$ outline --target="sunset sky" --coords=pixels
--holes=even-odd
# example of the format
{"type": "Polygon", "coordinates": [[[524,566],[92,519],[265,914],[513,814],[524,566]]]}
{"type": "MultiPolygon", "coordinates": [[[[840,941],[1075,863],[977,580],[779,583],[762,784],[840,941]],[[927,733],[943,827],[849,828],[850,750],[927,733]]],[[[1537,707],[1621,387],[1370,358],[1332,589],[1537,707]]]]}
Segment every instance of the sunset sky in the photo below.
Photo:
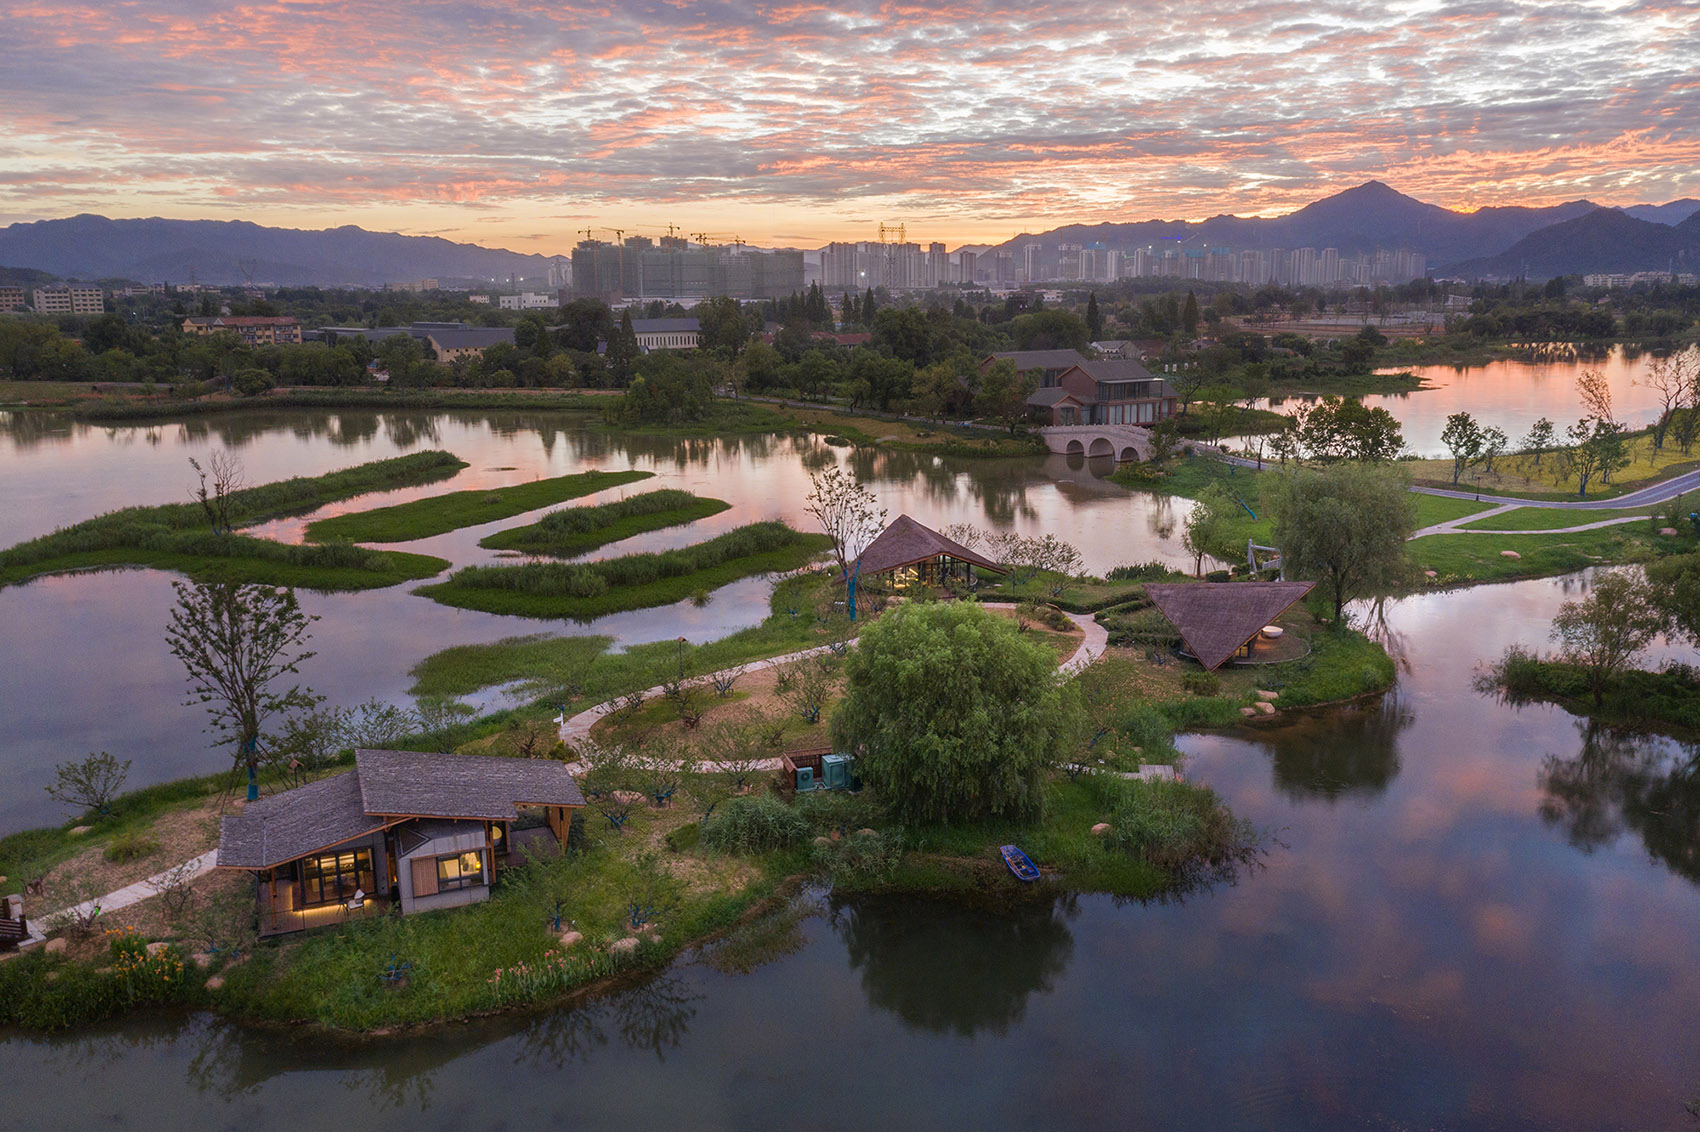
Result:
{"type": "Polygon", "coordinates": [[[1336,1],[1053,5],[977,0],[945,4],[632,2],[628,4],[322,1],[221,5],[182,0],[20,0],[0,11],[0,83],[8,121],[0,146],[0,223],[77,214],[232,219],[312,229],[347,224],[544,252],[568,250],[583,228],[659,233],[667,226],[755,243],[814,246],[833,239],[873,239],[878,221],[905,222],[912,240],[980,243],[1069,222],[1280,213],[1374,177],[1427,201],[1455,208],[1577,199],[1624,205],[1700,195],[1700,3],[1336,1]]]}

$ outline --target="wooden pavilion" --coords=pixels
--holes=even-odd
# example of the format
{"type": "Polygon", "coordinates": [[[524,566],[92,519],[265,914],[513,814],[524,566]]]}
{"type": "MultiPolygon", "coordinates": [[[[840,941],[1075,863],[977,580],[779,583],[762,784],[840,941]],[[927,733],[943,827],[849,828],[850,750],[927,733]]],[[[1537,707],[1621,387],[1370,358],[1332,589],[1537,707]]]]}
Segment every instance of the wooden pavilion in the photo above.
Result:
{"type": "Polygon", "coordinates": [[[904,514],[892,522],[859,556],[854,567],[864,579],[874,575],[889,574],[891,587],[900,589],[912,584],[939,585],[951,580],[973,585],[976,570],[1002,575],[1008,572],[1006,568],[904,514]]]}
{"type": "Polygon", "coordinates": [[[1254,655],[1264,631],[1290,607],[1305,597],[1315,582],[1249,582],[1148,584],[1143,588],[1154,604],[1181,635],[1184,645],[1206,670],[1214,670],[1232,659],[1249,659],[1254,655]]]}

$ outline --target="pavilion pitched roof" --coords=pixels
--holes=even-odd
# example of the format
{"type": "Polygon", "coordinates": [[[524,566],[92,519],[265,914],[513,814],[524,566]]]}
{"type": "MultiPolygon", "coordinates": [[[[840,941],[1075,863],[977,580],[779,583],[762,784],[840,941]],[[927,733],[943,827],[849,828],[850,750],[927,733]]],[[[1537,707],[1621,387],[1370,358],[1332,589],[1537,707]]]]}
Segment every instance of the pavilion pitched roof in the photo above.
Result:
{"type": "Polygon", "coordinates": [[[583,795],[565,764],[550,760],[361,749],[356,752],[356,769],[249,803],[241,814],[222,818],[217,864],[222,867],[253,869],[268,868],[370,834],[410,817],[502,821],[514,818],[518,804],[583,807],[583,795]]]}
{"type": "Polygon", "coordinates": [[[1007,573],[1007,569],[957,542],[903,514],[891,523],[858,557],[862,573],[881,573],[916,564],[943,555],[1001,574],[1007,573]]]}
{"type": "Polygon", "coordinates": [[[1179,632],[1185,644],[1207,670],[1214,670],[1312,589],[1315,582],[1234,582],[1226,583],[1149,583],[1143,588],[1157,608],[1179,632]]]}

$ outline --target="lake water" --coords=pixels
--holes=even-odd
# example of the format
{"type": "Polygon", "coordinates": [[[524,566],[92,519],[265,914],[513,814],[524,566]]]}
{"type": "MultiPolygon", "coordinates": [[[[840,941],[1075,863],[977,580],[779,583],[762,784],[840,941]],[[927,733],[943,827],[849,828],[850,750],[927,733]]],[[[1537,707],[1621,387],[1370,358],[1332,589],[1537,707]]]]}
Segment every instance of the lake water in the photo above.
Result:
{"type": "MultiPolygon", "coordinates": [[[[1376,626],[1402,664],[1397,689],[1373,704],[1284,719],[1268,729],[1185,738],[1186,771],[1271,835],[1263,867],[1181,899],[1144,905],[1094,897],[985,908],[818,899],[790,954],[742,976],[688,958],[655,979],[584,1006],[462,1025],[407,1039],[352,1042],[183,1015],[138,1019],[68,1038],[0,1034],[0,1113],[16,1128],[520,1128],[619,1124],[663,1128],[1686,1128],[1700,1075],[1700,752],[1668,741],[1593,734],[1557,708],[1511,708],[1473,689],[1475,670],[1514,640],[1539,645],[1554,612],[1588,585],[1577,575],[1388,602],[1376,626]]],[[[449,487],[488,487],[595,466],[655,469],[654,486],[683,486],[736,504],[695,529],[633,540],[661,546],[762,517],[800,517],[811,462],[853,458],[892,513],[1055,532],[1081,545],[1092,568],[1159,557],[1179,562],[1175,507],[1101,483],[1102,469],[1054,460],[963,462],[831,451],[810,440],[634,444],[584,432],[550,416],[258,414],[218,422],[108,430],[21,417],[0,423],[1,544],[125,503],[183,499],[190,484],[185,457],[229,444],[257,482],[438,445],[472,463],[449,487]]],[[[52,763],[103,747],[134,761],[143,780],[220,767],[159,638],[171,600],[169,579],[146,570],[52,579],[0,591],[0,640],[11,663],[1,684],[0,830],[52,817],[39,792],[52,763]]],[[[320,654],[305,675],[341,703],[403,696],[410,664],[439,647],[551,626],[446,609],[397,590],[307,598],[320,654]]],[[[720,635],[764,613],[766,585],[755,580],[719,591],[709,606],[637,612],[558,630],[609,632],[623,641],[720,635]]],[[[477,531],[426,541],[455,561],[478,560],[477,531]]]]}
{"type": "Polygon", "coordinates": [[[1374,704],[1285,720],[1271,729],[1186,739],[1187,771],[1272,835],[1264,866],[1218,887],[1147,905],[1092,896],[971,908],[914,901],[810,902],[792,953],[742,976],[687,958],[654,979],[583,1006],[456,1026],[413,1038],[353,1042],[180,1015],[134,1020],[73,1037],[0,1036],[7,1118],[19,1127],[428,1129],[582,1127],[863,1129],[1242,1128],[1650,1129],[1691,1127],[1682,1104],[1700,1090],[1700,861],[1695,836],[1700,797],[1694,752],[1664,741],[1604,741],[1555,708],[1511,709],[1472,689],[1473,666],[1550,616],[1583,582],[1559,578],[1392,602],[1381,627],[1405,665],[1397,690],[1374,704]]]}
{"type": "MultiPolygon", "coordinates": [[[[1655,359],[1651,354],[1628,355],[1618,346],[1599,358],[1581,362],[1570,359],[1540,360],[1508,360],[1470,367],[1442,365],[1399,367],[1397,372],[1410,372],[1422,379],[1427,388],[1415,392],[1365,395],[1365,405],[1385,408],[1400,421],[1407,449],[1425,458],[1449,455],[1440,437],[1450,413],[1469,411],[1482,426],[1498,426],[1516,446],[1541,416],[1552,420],[1561,440],[1565,428],[1587,413],[1576,387],[1576,378],[1582,370],[1595,369],[1606,377],[1616,418],[1635,429],[1654,423],[1662,408],[1658,394],[1642,384],[1647,366],[1655,359]]],[[[1292,398],[1259,404],[1278,412],[1291,412],[1292,398]]]]}
{"type": "MultiPolygon", "coordinates": [[[[332,505],[311,515],[255,528],[267,536],[298,540],[307,519],[457,490],[486,489],[594,468],[637,468],[654,472],[654,478],[586,498],[589,503],[662,487],[678,487],[734,504],[718,516],[603,547],[601,556],[690,544],[746,523],[775,518],[812,530],[803,508],[811,467],[838,459],[869,484],[893,519],[904,511],[933,526],[961,522],[1031,533],[1052,532],[1080,547],[1093,571],[1154,558],[1180,565],[1190,560],[1173,533],[1188,504],[1126,491],[1103,480],[1113,465],[1076,459],[950,460],[907,453],[829,448],[815,438],[745,438],[709,441],[612,438],[560,414],[259,413],[142,428],[104,428],[27,414],[0,414],[1,547],[118,507],[186,500],[195,482],[188,460],[224,447],[240,455],[250,484],[310,475],[434,446],[453,452],[469,464],[455,479],[332,505]]],[[[138,570],[58,576],[0,590],[0,639],[13,663],[0,689],[8,745],[0,761],[0,833],[63,816],[42,791],[56,764],[100,749],[132,762],[133,786],[221,768],[226,758],[208,747],[203,711],[183,705],[184,676],[162,637],[175,599],[169,574],[138,570]]],[[[302,679],[336,703],[406,702],[412,665],[441,648],[543,631],[598,632],[625,644],[686,637],[699,643],[760,622],[768,613],[769,581],[754,577],[717,590],[704,608],[687,602],[566,625],[453,609],[412,594],[410,585],[352,594],[300,594],[303,609],[318,617],[302,679]]],[[[399,546],[466,565],[496,559],[476,542],[496,530],[533,521],[542,511],[399,546]]]]}

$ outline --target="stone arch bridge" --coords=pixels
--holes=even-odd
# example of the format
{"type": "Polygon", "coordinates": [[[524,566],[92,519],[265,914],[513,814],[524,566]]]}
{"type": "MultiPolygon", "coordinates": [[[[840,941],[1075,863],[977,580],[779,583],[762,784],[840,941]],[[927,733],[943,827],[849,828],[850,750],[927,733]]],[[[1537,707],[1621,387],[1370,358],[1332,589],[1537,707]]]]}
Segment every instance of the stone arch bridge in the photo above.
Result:
{"type": "Polygon", "coordinates": [[[1090,458],[1110,457],[1121,463],[1143,461],[1150,458],[1153,448],[1150,431],[1142,426],[1122,424],[1108,425],[1065,425],[1044,427],[1038,430],[1052,453],[1067,455],[1078,455],[1090,458]]]}

